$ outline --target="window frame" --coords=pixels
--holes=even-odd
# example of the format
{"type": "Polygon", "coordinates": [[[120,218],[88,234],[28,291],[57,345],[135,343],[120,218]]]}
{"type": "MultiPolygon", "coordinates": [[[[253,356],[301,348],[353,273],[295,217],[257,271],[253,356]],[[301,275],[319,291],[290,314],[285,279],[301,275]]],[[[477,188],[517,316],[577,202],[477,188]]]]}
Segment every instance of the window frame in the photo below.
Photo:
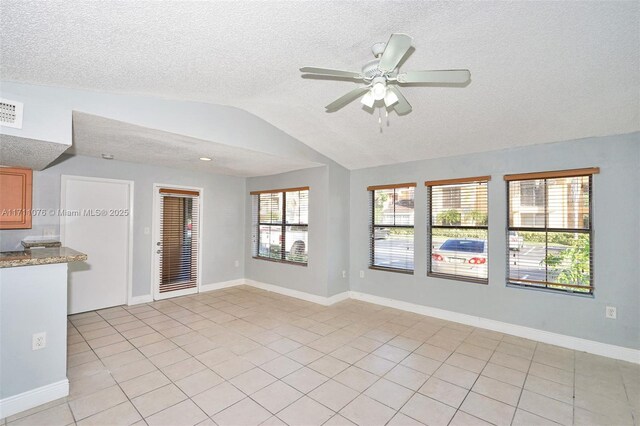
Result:
{"type": "MultiPolygon", "coordinates": [[[[286,196],[287,192],[300,192],[305,191],[310,192],[310,187],[297,187],[295,188],[253,191],[249,193],[253,197],[257,197],[257,202],[254,207],[252,202],[252,209],[256,210],[251,213],[255,214],[256,219],[254,224],[255,238],[252,256],[253,259],[303,266],[308,266],[308,246],[307,249],[307,262],[286,259],[286,252],[285,248],[286,240],[286,227],[304,227],[308,237],[309,231],[308,219],[306,224],[298,223],[287,223],[286,211],[287,209],[287,203],[286,196]],[[260,255],[260,230],[261,226],[265,226],[280,227],[280,258],[267,257],[260,255]],[[281,209],[282,215],[281,223],[260,222],[260,211],[261,195],[266,194],[279,194],[282,193],[282,205],[281,209]]],[[[309,194],[307,194],[307,210],[309,213],[309,194]]]]}
{"type": "MultiPolygon", "coordinates": [[[[370,206],[369,217],[370,222],[369,227],[369,269],[413,275],[415,270],[415,215],[413,225],[376,225],[375,220],[375,191],[380,190],[386,190],[393,189],[393,190],[405,188],[413,188],[414,192],[413,196],[414,204],[414,215],[415,213],[415,189],[418,184],[414,183],[406,183],[372,186],[366,187],[369,194],[369,202],[370,206]],[[397,268],[375,265],[375,232],[376,228],[390,228],[413,229],[414,261],[414,269],[397,268]]],[[[395,211],[394,213],[394,224],[395,222],[395,211]]]]}
{"type": "MultiPolygon", "coordinates": [[[[506,271],[506,287],[543,291],[559,294],[564,294],[585,297],[594,297],[595,292],[594,277],[594,243],[593,220],[593,176],[601,171],[597,166],[592,168],[573,169],[558,171],[525,173],[504,175],[504,179],[506,183],[506,212],[507,216],[506,227],[506,250],[507,254],[506,271]],[[585,234],[589,236],[589,286],[584,286],[533,280],[529,280],[530,284],[525,284],[526,280],[512,280],[510,276],[510,268],[509,231],[522,232],[544,232],[546,236],[550,233],[572,233],[585,234]],[[588,193],[589,209],[588,229],[574,228],[552,228],[548,226],[548,219],[549,197],[546,180],[562,178],[576,178],[578,177],[588,177],[589,189],[588,193]],[[519,182],[529,180],[545,180],[545,188],[544,192],[545,224],[544,228],[534,227],[510,226],[511,218],[511,209],[510,186],[511,182],[519,182]],[[589,290],[588,292],[571,290],[572,288],[589,290]],[[553,288],[553,286],[560,287],[568,288],[553,288]]],[[[549,246],[547,241],[545,247],[549,246]]]]}
{"type": "Polygon", "coordinates": [[[433,229],[453,229],[486,230],[487,239],[485,243],[488,248],[489,230],[489,202],[488,198],[489,190],[489,183],[491,176],[486,176],[482,176],[429,181],[425,181],[428,193],[427,237],[427,276],[437,278],[488,285],[489,281],[489,276],[488,272],[489,266],[489,253],[487,248],[487,279],[477,278],[461,275],[432,272],[432,251],[433,229]],[[487,207],[487,225],[478,226],[460,225],[433,225],[433,187],[445,187],[450,185],[473,184],[483,183],[486,185],[487,207]]]}

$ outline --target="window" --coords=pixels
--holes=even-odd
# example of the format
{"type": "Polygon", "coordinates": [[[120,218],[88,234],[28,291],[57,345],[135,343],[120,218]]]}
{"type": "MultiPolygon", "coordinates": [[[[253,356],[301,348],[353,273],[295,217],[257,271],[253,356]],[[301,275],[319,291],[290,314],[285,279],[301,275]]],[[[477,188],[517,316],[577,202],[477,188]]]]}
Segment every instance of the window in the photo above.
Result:
{"type": "Polygon", "coordinates": [[[458,186],[446,186],[442,188],[442,193],[443,205],[447,209],[457,209],[461,208],[461,188],[458,186]]]}
{"type": "Polygon", "coordinates": [[[524,206],[543,207],[545,202],[544,191],[544,186],[537,181],[533,180],[531,181],[522,181],[520,185],[520,189],[521,205],[524,206]]]}
{"type": "Polygon", "coordinates": [[[592,175],[599,172],[599,168],[592,168],[554,172],[535,173],[505,176],[508,188],[508,284],[584,294],[591,294],[593,290],[592,262],[593,256],[591,214],[592,175]],[[536,188],[535,203],[530,199],[528,188],[536,188]]]}
{"type": "Polygon", "coordinates": [[[490,176],[424,182],[428,189],[429,205],[428,250],[428,275],[431,276],[484,283],[488,283],[488,211],[487,186],[490,176]]]}
{"type": "Polygon", "coordinates": [[[413,273],[414,267],[414,204],[415,182],[395,185],[374,186],[367,189],[370,193],[370,267],[374,269],[381,269],[398,272],[413,273]]]}
{"type": "Polygon", "coordinates": [[[251,192],[253,205],[253,254],[255,258],[306,265],[308,261],[308,208],[309,187],[278,190],[251,192]]]}
{"type": "Polygon", "coordinates": [[[534,227],[545,226],[546,215],[543,213],[525,213],[520,213],[521,222],[529,225],[534,227]]]}

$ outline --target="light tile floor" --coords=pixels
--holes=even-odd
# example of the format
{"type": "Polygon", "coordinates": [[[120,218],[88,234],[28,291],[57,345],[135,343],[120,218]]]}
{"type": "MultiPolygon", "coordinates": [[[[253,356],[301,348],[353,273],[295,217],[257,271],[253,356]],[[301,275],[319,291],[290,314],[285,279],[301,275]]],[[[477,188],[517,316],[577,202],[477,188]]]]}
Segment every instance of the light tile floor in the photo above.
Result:
{"type": "Polygon", "coordinates": [[[239,287],[130,307],[118,307],[70,316],[68,331],[70,396],[0,421],[4,425],[143,425],[353,425],[554,425],[633,425],[640,417],[640,366],[442,320],[355,301],[347,301],[326,307],[247,287],[239,287]]]}

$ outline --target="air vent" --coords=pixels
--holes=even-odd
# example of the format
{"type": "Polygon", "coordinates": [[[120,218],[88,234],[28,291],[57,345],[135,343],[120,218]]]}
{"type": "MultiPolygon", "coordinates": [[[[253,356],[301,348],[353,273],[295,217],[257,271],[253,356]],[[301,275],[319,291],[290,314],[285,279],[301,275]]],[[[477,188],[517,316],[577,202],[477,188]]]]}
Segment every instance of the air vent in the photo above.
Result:
{"type": "Polygon", "coordinates": [[[23,103],[15,101],[0,98],[0,126],[10,127],[15,128],[22,129],[23,107],[23,103]]]}

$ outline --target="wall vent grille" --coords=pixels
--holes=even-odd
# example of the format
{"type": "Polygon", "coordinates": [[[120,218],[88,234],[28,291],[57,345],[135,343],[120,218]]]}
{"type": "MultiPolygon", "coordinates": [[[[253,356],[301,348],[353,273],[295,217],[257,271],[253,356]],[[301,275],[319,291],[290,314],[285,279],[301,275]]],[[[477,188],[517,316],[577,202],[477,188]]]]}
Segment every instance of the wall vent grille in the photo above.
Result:
{"type": "Polygon", "coordinates": [[[0,98],[0,126],[10,127],[15,128],[22,129],[23,107],[23,103],[15,101],[0,98]]]}

